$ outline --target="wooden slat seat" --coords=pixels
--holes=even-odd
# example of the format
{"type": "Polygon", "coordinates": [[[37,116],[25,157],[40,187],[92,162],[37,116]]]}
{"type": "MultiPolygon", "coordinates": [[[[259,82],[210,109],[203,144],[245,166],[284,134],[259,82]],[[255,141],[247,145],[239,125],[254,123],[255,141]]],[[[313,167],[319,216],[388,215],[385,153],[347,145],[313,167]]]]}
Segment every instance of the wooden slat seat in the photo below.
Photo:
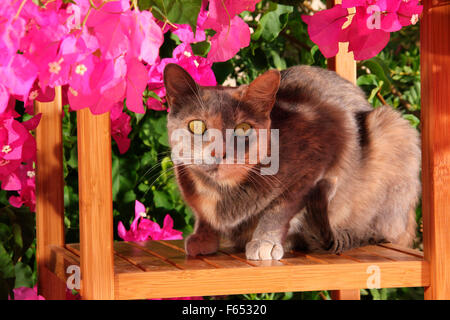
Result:
{"type": "MultiPolygon", "coordinates": [[[[368,287],[368,279],[371,274],[369,267],[377,266],[380,271],[380,287],[416,287],[429,285],[429,268],[421,252],[388,245],[370,246],[352,250],[340,255],[322,254],[305,254],[298,252],[289,252],[281,261],[246,261],[244,253],[224,248],[216,254],[195,258],[187,257],[184,250],[184,243],[181,239],[171,241],[123,242],[114,242],[114,298],[119,299],[134,299],[252,293],[271,292],[324,290],[364,288],[368,287]]],[[[71,265],[80,265],[80,244],[69,244],[62,247],[52,246],[48,268],[65,282],[70,275],[64,271],[71,265]]]]}

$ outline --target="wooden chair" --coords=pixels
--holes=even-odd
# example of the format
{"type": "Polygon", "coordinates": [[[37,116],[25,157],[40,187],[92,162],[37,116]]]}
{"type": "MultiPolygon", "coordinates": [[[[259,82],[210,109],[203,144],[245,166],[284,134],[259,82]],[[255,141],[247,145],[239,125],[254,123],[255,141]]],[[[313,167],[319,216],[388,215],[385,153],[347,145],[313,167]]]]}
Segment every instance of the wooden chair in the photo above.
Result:
{"type": "MultiPolygon", "coordinates": [[[[425,299],[450,299],[450,172],[450,83],[448,70],[450,66],[450,6],[449,0],[424,0],[424,13],[421,22],[422,107],[423,195],[424,255],[418,251],[391,245],[370,246],[349,251],[341,255],[293,253],[278,261],[247,261],[242,253],[223,250],[217,254],[196,259],[186,258],[182,241],[151,241],[143,243],[113,242],[111,148],[110,123],[109,114],[93,116],[87,108],[78,112],[79,197],[80,215],[80,244],[64,244],[62,133],[61,123],[62,109],[60,88],[53,103],[36,103],[36,111],[43,114],[41,122],[36,131],[37,146],[37,252],[39,279],[39,292],[48,299],[65,299],[67,266],[78,265],[81,269],[81,294],[83,299],[136,299],[268,292],[332,290],[334,299],[359,299],[359,289],[371,286],[371,277],[379,275],[379,287],[425,287],[425,299]]],[[[352,55],[341,53],[329,62],[329,66],[348,79],[355,81],[356,70],[352,55]]]]}

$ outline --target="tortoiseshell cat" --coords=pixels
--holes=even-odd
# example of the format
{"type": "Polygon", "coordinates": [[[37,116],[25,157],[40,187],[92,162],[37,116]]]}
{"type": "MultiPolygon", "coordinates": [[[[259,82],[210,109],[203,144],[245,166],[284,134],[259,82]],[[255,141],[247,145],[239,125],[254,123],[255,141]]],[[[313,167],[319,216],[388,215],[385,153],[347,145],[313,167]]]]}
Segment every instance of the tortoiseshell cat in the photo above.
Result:
{"type": "MultiPolygon", "coordinates": [[[[186,241],[186,252],[192,256],[217,252],[220,241],[244,250],[249,260],[281,259],[285,251],[294,248],[309,251],[339,252],[370,243],[391,242],[407,246],[411,245],[415,234],[415,208],[420,190],[419,173],[420,151],[418,134],[401,115],[387,105],[373,110],[360,89],[331,71],[309,66],[296,66],[283,71],[269,70],[249,84],[238,87],[200,87],[183,68],[169,63],[164,72],[164,79],[170,111],[168,118],[169,137],[177,128],[190,129],[192,136],[204,134],[205,130],[215,129],[225,133],[225,129],[279,129],[279,169],[275,175],[260,175],[261,164],[224,164],[225,153],[212,155],[218,160],[216,164],[193,164],[185,158],[174,170],[184,199],[196,215],[195,232],[186,241]]],[[[260,146],[251,144],[245,149],[247,159],[249,150],[260,146]]]]}

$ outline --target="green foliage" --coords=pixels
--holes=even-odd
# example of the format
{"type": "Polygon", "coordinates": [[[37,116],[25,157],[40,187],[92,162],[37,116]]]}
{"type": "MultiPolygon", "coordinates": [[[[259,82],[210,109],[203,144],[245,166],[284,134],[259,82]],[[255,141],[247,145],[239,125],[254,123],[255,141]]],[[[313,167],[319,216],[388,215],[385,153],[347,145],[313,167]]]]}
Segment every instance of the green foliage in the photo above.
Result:
{"type": "Polygon", "coordinates": [[[138,5],[141,10],[146,10],[151,9],[154,16],[158,19],[164,22],[168,22],[178,24],[189,24],[194,32],[195,32],[197,22],[197,18],[200,11],[202,0],[139,0],[138,5]]]}
{"type": "Polygon", "coordinates": [[[260,20],[256,29],[252,36],[253,41],[257,40],[261,38],[267,42],[274,41],[282,30],[284,29],[288,22],[289,13],[293,12],[293,7],[274,3],[270,3],[268,10],[264,13],[260,20]]]}
{"type": "Polygon", "coordinates": [[[13,295],[12,289],[23,286],[32,287],[36,277],[36,272],[34,263],[35,249],[34,243],[35,235],[35,226],[34,215],[26,208],[17,209],[17,208],[6,206],[0,209],[0,299],[7,299],[9,295],[13,295]]]}

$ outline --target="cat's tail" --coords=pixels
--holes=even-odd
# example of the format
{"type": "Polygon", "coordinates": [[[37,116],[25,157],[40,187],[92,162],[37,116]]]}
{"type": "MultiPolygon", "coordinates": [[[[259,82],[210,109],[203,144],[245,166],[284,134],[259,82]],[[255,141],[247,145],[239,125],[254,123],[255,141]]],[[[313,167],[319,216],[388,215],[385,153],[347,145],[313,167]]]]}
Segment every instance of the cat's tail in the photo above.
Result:
{"type": "Polygon", "coordinates": [[[378,193],[377,209],[378,213],[376,228],[388,241],[405,246],[411,246],[414,238],[416,229],[415,210],[420,194],[420,165],[421,155],[419,134],[401,114],[388,106],[382,106],[370,112],[366,119],[366,123],[369,134],[369,145],[367,157],[371,159],[366,163],[371,165],[366,171],[374,182],[378,193]]]}
{"type": "Polygon", "coordinates": [[[412,247],[414,243],[414,241],[416,237],[417,228],[416,217],[416,213],[414,209],[411,209],[408,214],[408,222],[405,231],[399,235],[397,239],[393,240],[392,243],[397,244],[403,247],[412,247]]]}

